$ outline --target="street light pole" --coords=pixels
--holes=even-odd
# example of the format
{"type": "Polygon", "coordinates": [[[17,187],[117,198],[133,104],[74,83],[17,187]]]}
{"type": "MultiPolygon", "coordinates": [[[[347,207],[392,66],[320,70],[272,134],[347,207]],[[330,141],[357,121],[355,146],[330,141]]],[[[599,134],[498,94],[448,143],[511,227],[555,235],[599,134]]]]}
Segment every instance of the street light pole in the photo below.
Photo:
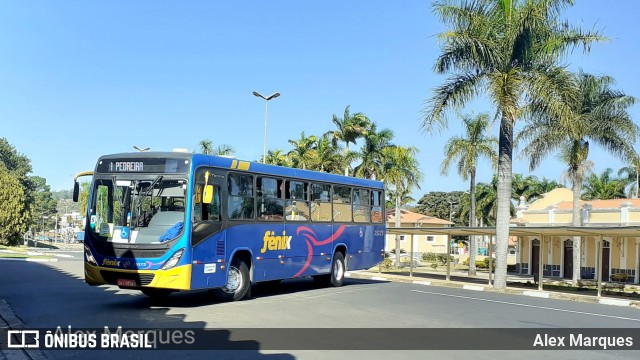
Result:
{"type": "Polygon", "coordinates": [[[457,202],[453,202],[449,201],[450,206],[449,221],[452,222],[452,213],[453,215],[452,206],[453,204],[457,204],[457,202]]]}
{"type": "Polygon", "coordinates": [[[257,97],[261,98],[265,100],[265,106],[264,127],[264,137],[263,154],[263,158],[262,162],[266,164],[266,152],[267,132],[267,123],[268,105],[268,101],[277,98],[281,94],[277,92],[267,97],[266,97],[255,91],[253,91],[253,95],[257,97]]]}

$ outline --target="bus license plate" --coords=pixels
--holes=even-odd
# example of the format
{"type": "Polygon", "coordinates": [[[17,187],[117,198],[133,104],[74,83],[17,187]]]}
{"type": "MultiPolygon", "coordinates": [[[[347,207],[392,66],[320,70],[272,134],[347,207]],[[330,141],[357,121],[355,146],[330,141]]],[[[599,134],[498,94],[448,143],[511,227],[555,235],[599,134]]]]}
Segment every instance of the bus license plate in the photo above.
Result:
{"type": "Polygon", "coordinates": [[[137,286],[135,280],[127,279],[118,279],[117,281],[117,285],[123,287],[133,287],[137,286]]]}

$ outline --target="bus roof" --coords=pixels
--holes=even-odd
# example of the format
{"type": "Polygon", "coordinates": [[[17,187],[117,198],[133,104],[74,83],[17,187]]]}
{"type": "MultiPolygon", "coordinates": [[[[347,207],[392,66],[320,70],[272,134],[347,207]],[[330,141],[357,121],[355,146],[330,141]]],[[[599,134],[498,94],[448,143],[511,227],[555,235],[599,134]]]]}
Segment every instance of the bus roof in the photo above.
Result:
{"type": "Polygon", "coordinates": [[[346,184],[348,185],[382,189],[384,184],[380,181],[345,176],[315,171],[265,164],[226,157],[211,155],[197,154],[181,152],[131,152],[129,153],[124,153],[105,155],[100,157],[98,162],[108,160],[121,160],[128,161],[158,159],[171,159],[186,160],[191,159],[193,167],[202,166],[210,166],[239,171],[247,171],[253,173],[315,181],[346,184]]]}

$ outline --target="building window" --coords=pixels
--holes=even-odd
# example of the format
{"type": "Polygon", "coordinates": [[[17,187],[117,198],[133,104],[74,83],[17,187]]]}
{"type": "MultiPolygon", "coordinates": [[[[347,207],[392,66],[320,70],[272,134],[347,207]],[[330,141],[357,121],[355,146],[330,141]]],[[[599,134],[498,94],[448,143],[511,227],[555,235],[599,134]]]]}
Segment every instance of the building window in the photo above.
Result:
{"type": "Polygon", "coordinates": [[[435,236],[429,235],[427,236],[426,237],[426,241],[427,243],[434,242],[435,242],[435,236]]]}
{"type": "Polygon", "coordinates": [[[405,235],[399,235],[400,242],[401,241],[405,241],[405,235]]]}

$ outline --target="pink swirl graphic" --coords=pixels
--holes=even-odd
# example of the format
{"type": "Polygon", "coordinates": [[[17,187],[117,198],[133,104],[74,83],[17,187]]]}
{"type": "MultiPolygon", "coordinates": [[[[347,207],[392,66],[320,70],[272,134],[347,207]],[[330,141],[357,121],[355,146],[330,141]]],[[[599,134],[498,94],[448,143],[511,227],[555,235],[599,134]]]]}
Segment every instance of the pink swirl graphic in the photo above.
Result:
{"type": "Polygon", "coordinates": [[[347,226],[341,225],[329,238],[322,240],[318,240],[315,232],[311,229],[305,226],[297,227],[297,235],[300,235],[306,238],[306,240],[308,251],[308,255],[305,263],[301,270],[296,273],[293,277],[296,278],[302,275],[307,269],[310,265],[313,255],[313,248],[316,246],[320,246],[325,245],[332,242],[341,236],[347,226]]]}

